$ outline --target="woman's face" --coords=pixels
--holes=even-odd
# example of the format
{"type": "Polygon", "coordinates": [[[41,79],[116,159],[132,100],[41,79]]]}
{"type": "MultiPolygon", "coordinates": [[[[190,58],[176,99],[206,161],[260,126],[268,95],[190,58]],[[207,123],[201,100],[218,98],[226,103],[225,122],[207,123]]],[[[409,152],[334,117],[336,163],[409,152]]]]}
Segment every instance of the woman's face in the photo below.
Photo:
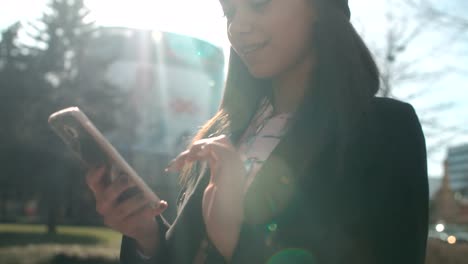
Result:
{"type": "Polygon", "coordinates": [[[235,52],[240,56],[252,75],[258,78],[274,78],[294,66],[311,57],[310,50],[310,44],[311,28],[316,16],[310,0],[220,0],[227,20],[228,37],[235,52]]]}

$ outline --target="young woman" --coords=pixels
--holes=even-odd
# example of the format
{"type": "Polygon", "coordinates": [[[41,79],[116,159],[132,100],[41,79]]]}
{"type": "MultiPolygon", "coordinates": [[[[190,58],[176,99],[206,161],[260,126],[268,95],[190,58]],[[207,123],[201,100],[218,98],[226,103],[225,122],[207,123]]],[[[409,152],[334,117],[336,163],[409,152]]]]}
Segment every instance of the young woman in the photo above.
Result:
{"type": "Polygon", "coordinates": [[[181,172],[183,186],[178,203],[178,216],[170,226],[160,215],[168,205],[164,201],[154,208],[150,202],[137,196],[118,202],[118,196],[134,184],[124,180],[108,186],[100,186],[100,180],[105,173],[103,168],[91,171],[87,177],[89,185],[96,195],[97,207],[107,225],[123,233],[121,263],[347,263],[374,264],[393,263],[424,264],[428,218],[428,195],[425,142],[417,116],[410,105],[394,100],[375,97],[379,86],[378,70],[367,48],[350,23],[350,15],[347,0],[220,0],[226,15],[228,35],[232,46],[225,92],[219,111],[198,133],[189,147],[174,160],[167,170],[181,172]]]}

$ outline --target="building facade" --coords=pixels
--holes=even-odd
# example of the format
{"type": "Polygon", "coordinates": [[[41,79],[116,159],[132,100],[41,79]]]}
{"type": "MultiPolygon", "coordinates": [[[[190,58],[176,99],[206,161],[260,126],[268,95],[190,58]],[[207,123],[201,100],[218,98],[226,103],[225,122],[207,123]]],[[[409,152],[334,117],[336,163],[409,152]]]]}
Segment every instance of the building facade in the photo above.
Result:
{"type": "Polygon", "coordinates": [[[468,144],[449,148],[447,156],[447,169],[450,176],[450,186],[453,191],[458,199],[464,199],[468,198],[468,144]]]}
{"type": "Polygon", "coordinates": [[[440,187],[431,198],[431,205],[430,222],[433,223],[443,222],[453,224],[459,224],[468,225],[468,144],[448,149],[447,157],[444,163],[444,173],[440,187]]]}

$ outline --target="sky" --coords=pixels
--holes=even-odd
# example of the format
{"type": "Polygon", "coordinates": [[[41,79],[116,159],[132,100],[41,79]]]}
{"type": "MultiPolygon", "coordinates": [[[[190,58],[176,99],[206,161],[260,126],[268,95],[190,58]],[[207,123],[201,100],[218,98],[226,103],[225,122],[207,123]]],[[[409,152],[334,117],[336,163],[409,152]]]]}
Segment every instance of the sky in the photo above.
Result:
{"type": "MultiPolygon", "coordinates": [[[[207,40],[224,48],[226,52],[229,48],[226,32],[225,23],[219,3],[215,0],[115,0],[87,0],[85,2],[92,12],[92,19],[101,25],[110,26],[120,26],[164,30],[190,35],[207,40]]],[[[430,69],[442,65],[455,66],[465,68],[465,74],[447,74],[442,78],[433,82],[421,84],[433,88],[430,92],[415,100],[410,101],[419,115],[423,115],[425,110],[436,103],[447,102],[454,104],[451,108],[438,116],[445,124],[468,127],[468,76],[468,46],[452,46],[449,50],[442,48],[430,56],[420,67],[430,69]]],[[[360,0],[350,0],[350,6],[352,13],[352,22],[369,45],[376,45],[383,42],[383,30],[388,26],[385,14],[387,0],[364,1],[360,0]]],[[[23,22],[29,21],[40,16],[46,1],[42,0],[0,0],[0,30],[19,20],[23,22]]],[[[449,144],[429,156],[428,164],[430,176],[437,177],[442,176],[442,161],[446,154],[446,147],[468,143],[468,134],[459,134],[454,136],[449,144]]],[[[412,54],[424,53],[427,43],[437,43],[449,37],[437,30],[429,30],[413,46],[412,54]]],[[[445,7],[451,10],[466,10],[468,3],[464,1],[453,0],[452,4],[445,7]]],[[[397,91],[397,95],[403,96],[415,88],[408,85],[397,91]]]]}

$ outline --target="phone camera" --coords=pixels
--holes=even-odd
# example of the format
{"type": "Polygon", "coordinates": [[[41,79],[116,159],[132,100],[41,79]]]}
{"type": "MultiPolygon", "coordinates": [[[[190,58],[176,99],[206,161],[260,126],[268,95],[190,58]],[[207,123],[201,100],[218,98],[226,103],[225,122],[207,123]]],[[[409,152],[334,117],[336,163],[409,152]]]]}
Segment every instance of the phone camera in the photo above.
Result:
{"type": "Polygon", "coordinates": [[[66,134],[70,137],[74,139],[78,138],[78,133],[75,128],[65,125],[64,126],[64,130],[66,134]]]}

